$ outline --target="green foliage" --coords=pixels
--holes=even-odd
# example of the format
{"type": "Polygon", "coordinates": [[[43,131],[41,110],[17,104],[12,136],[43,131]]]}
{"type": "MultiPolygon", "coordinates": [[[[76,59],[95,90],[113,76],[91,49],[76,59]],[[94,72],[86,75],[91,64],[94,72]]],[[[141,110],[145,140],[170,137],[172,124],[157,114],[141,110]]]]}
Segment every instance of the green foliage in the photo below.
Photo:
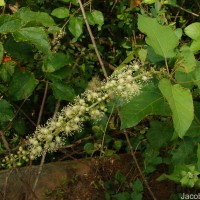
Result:
{"type": "Polygon", "coordinates": [[[194,111],[193,104],[192,95],[188,89],[183,88],[179,85],[178,84],[174,85],[171,84],[169,80],[165,79],[162,79],[159,84],[159,88],[164,96],[167,100],[172,111],[172,114],[175,132],[179,135],[178,136],[182,138],[185,134],[186,132],[189,128],[194,118],[194,111]]]}
{"type": "Polygon", "coordinates": [[[185,31],[186,35],[190,37],[192,40],[193,38],[193,41],[190,47],[192,51],[196,53],[199,49],[200,51],[200,23],[198,22],[194,22],[196,23],[193,23],[187,26],[184,31],[185,31]]]}
{"type": "Polygon", "coordinates": [[[138,26],[139,30],[147,35],[146,42],[149,45],[154,49],[155,53],[165,58],[166,59],[167,58],[174,57],[175,55],[175,48],[178,46],[179,42],[178,38],[173,30],[168,26],[163,26],[158,23],[156,19],[153,19],[145,16],[139,15],[138,22],[138,26]]]}
{"type": "Polygon", "coordinates": [[[13,101],[17,101],[25,99],[29,97],[33,92],[35,88],[38,83],[38,81],[39,80],[35,79],[34,74],[28,71],[22,72],[18,70],[13,74],[12,79],[9,84],[9,88],[8,93],[9,98],[13,100],[13,101]]]}
{"type": "Polygon", "coordinates": [[[157,86],[152,83],[150,84],[149,84],[145,87],[140,95],[135,97],[128,103],[123,106],[122,107],[120,111],[121,117],[121,127],[122,129],[131,127],[136,125],[143,119],[147,116],[150,115],[170,115],[170,111],[168,106],[165,102],[164,99],[157,86]]]}
{"type": "MultiPolygon", "coordinates": [[[[128,129],[129,136],[135,150],[140,151],[143,157],[144,171],[146,175],[155,171],[157,166],[162,163],[167,164],[170,170],[161,176],[159,180],[168,179],[176,182],[183,186],[192,187],[200,187],[199,173],[200,169],[200,138],[199,134],[200,122],[200,105],[199,101],[200,83],[200,64],[199,60],[200,40],[200,24],[194,14],[199,12],[195,2],[170,0],[166,1],[144,0],[141,6],[130,6],[130,1],[103,1],[85,2],[84,7],[99,53],[103,60],[107,73],[111,74],[113,69],[129,66],[139,63],[139,69],[134,70],[134,74],[139,75],[143,70],[153,78],[144,85],[145,75],[138,82],[142,87],[142,92],[125,102],[121,102],[122,91],[115,100],[105,105],[100,105],[107,108],[104,118],[97,122],[90,119],[78,134],[63,141],[67,145],[71,143],[75,143],[77,139],[81,140],[79,148],[83,149],[83,154],[73,153],[78,157],[86,155],[102,155],[106,156],[128,151],[127,142],[119,129],[128,129]],[[93,135],[91,141],[81,139],[93,135]],[[178,10],[180,4],[184,9],[178,10]],[[189,11],[194,8],[194,13],[189,11]],[[117,113],[119,109],[120,119],[117,113]]],[[[9,6],[13,1],[0,1],[1,10],[0,21],[0,119],[0,124],[11,147],[20,146],[22,142],[36,128],[32,125],[37,123],[44,92],[46,92],[46,99],[41,124],[54,114],[55,105],[71,105],[76,96],[81,97],[81,93],[91,87],[98,88],[99,80],[103,80],[103,75],[83,17],[77,0],[43,1],[21,1],[15,11],[10,10],[9,6]],[[91,84],[94,76],[97,81],[91,84]],[[45,82],[49,86],[45,90],[45,82]],[[2,8],[6,2],[6,8],[2,8]]],[[[125,179],[125,175],[117,174],[115,179],[105,185],[107,192],[107,199],[142,199],[143,186],[138,179],[117,192],[112,187],[113,183],[122,183],[125,179]]],[[[49,160],[53,160],[55,156],[49,156],[49,160]]],[[[6,148],[1,145],[0,152],[6,148]]],[[[123,83],[118,82],[119,87],[123,83]]]]}

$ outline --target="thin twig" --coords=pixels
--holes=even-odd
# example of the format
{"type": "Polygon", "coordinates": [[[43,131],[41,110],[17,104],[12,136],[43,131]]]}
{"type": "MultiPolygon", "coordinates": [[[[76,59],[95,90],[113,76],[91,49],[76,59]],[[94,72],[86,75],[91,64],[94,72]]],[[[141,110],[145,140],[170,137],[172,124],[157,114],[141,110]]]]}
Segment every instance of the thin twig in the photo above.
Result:
{"type": "Polygon", "coordinates": [[[89,24],[87,19],[83,5],[81,1],[82,0],[78,0],[80,8],[82,12],[83,17],[86,24],[87,29],[89,33],[93,46],[95,50],[95,52],[99,61],[101,67],[104,75],[107,80],[108,76],[106,71],[102,60],[96,44],[94,37],[89,24]]]}
{"type": "Polygon", "coordinates": [[[136,167],[143,181],[149,192],[149,193],[151,196],[153,200],[156,200],[156,198],[149,185],[148,182],[145,177],[140,167],[134,152],[127,133],[128,132],[124,131],[125,136],[130,149],[131,154],[134,161],[136,165],[136,167]]]}
{"type": "Polygon", "coordinates": [[[40,110],[37,122],[37,127],[41,122],[41,120],[43,112],[45,102],[47,94],[49,82],[47,80],[46,83],[43,97],[42,102],[40,109],[40,110]]]}
{"type": "MultiPolygon", "coordinates": [[[[41,122],[41,120],[44,108],[45,100],[46,100],[47,94],[49,83],[47,80],[46,83],[43,97],[42,102],[40,109],[39,115],[38,118],[37,125],[38,127],[41,122]]],[[[46,155],[46,153],[43,153],[42,158],[41,160],[39,169],[35,180],[33,188],[33,192],[35,191],[40,175],[43,167],[46,155]]]]}
{"type": "Polygon", "coordinates": [[[42,171],[43,167],[45,161],[46,153],[43,153],[39,168],[36,178],[34,184],[33,189],[33,191],[34,193],[37,186],[38,181],[42,171]]]}
{"type": "Polygon", "coordinates": [[[178,8],[179,8],[179,9],[192,15],[196,17],[199,17],[200,15],[193,12],[182,7],[178,5],[174,6],[178,8]]]}

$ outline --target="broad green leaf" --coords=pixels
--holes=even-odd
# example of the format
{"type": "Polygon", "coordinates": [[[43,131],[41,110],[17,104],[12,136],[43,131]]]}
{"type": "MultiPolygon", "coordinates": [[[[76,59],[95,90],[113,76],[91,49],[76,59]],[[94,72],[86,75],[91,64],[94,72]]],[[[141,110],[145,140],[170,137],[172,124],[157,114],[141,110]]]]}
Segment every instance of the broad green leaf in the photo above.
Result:
{"type": "Polygon", "coordinates": [[[92,14],[95,24],[99,24],[97,25],[102,26],[104,23],[104,18],[102,12],[101,12],[97,10],[93,10],[91,14],[92,14]]]}
{"type": "Polygon", "coordinates": [[[51,47],[49,43],[47,35],[43,29],[39,27],[25,27],[27,28],[23,28],[18,31],[16,31],[13,35],[16,41],[25,41],[30,43],[36,46],[36,48],[40,51],[44,53],[48,53],[49,52],[51,47]]]}
{"type": "Polygon", "coordinates": [[[44,72],[48,72],[50,73],[55,71],[58,70],[64,66],[68,63],[68,56],[62,53],[54,53],[56,54],[51,54],[47,55],[44,61],[43,67],[42,68],[44,72]]]}
{"type": "Polygon", "coordinates": [[[177,83],[186,88],[192,89],[194,85],[194,79],[195,81],[193,73],[187,73],[180,71],[176,71],[175,73],[175,77],[177,81],[177,83]]]}
{"type": "Polygon", "coordinates": [[[27,8],[22,8],[16,13],[16,17],[17,15],[22,21],[26,23],[33,22],[39,23],[43,25],[44,26],[48,27],[54,25],[55,25],[55,23],[51,16],[48,15],[50,14],[43,12],[34,12],[27,8]]]}
{"type": "Polygon", "coordinates": [[[12,61],[8,61],[6,62],[1,64],[0,67],[0,77],[3,81],[8,82],[13,74],[14,74],[14,70],[15,70],[16,63],[12,61]]]}
{"type": "Polygon", "coordinates": [[[163,97],[158,88],[152,83],[151,83],[142,89],[141,94],[133,98],[130,102],[126,104],[120,109],[121,123],[121,129],[128,128],[132,127],[138,124],[141,120],[145,118],[146,116],[155,114],[156,115],[168,115],[170,114],[170,110],[168,106],[165,102],[163,97]]]}
{"type": "Polygon", "coordinates": [[[172,29],[168,26],[163,26],[158,23],[157,20],[152,18],[139,15],[138,22],[138,26],[139,30],[147,35],[146,40],[147,44],[151,46],[154,49],[155,53],[165,58],[166,59],[167,58],[174,57],[175,55],[175,48],[178,46],[179,42],[178,38],[172,29]]]}
{"type": "Polygon", "coordinates": [[[71,16],[69,22],[69,27],[68,25],[69,30],[76,39],[78,39],[82,33],[83,32],[82,27],[82,23],[78,18],[71,16]]]}
{"type": "Polygon", "coordinates": [[[192,40],[193,38],[193,41],[190,47],[192,51],[197,52],[199,49],[200,51],[200,22],[196,22],[194,23],[193,23],[188,26],[184,29],[186,35],[190,37],[192,40]]]}
{"type": "Polygon", "coordinates": [[[19,63],[23,65],[23,63],[27,62],[31,62],[33,59],[34,55],[33,50],[33,46],[30,44],[26,42],[17,42],[12,38],[14,37],[8,37],[4,45],[4,47],[8,55],[9,55],[14,59],[18,61],[19,63]]]}
{"type": "Polygon", "coordinates": [[[9,85],[8,94],[10,98],[14,101],[16,101],[28,98],[33,92],[35,88],[38,83],[38,80],[36,80],[32,72],[26,71],[23,73],[19,70],[15,72],[9,85]]]}
{"type": "Polygon", "coordinates": [[[194,116],[194,111],[192,95],[189,89],[188,89],[181,87],[182,86],[178,84],[172,85],[171,82],[167,79],[162,79],[159,83],[159,88],[161,91],[163,95],[167,100],[172,111],[172,115],[175,131],[178,135],[178,136],[182,138],[185,134],[189,128],[193,120],[194,116]]]}
{"type": "Polygon", "coordinates": [[[20,19],[13,17],[15,16],[9,15],[0,15],[0,33],[9,33],[19,30],[22,26],[22,21],[20,19]]]}
{"type": "Polygon", "coordinates": [[[58,18],[62,18],[60,19],[65,18],[69,16],[69,10],[67,8],[63,7],[59,7],[59,8],[54,9],[51,14],[52,15],[58,18]]]}
{"type": "Polygon", "coordinates": [[[90,25],[95,25],[95,22],[93,17],[91,13],[92,12],[87,11],[86,14],[87,19],[90,25]]]}
{"type": "Polygon", "coordinates": [[[52,91],[53,89],[53,94],[56,99],[63,100],[72,101],[74,99],[75,95],[74,89],[68,84],[65,83],[60,81],[56,81],[51,84],[52,91]]]}
{"type": "Polygon", "coordinates": [[[1,63],[3,58],[4,52],[4,48],[2,43],[0,41],[0,63],[1,63]]]}
{"type": "Polygon", "coordinates": [[[4,99],[0,99],[0,125],[2,122],[11,121],[14,116],[13,109],[11,105],[5,100],[4,99]]]}
{"type": "Polygon", "coordinates": [[[4,0],[0,0],[0,6],[5,6],[5,1],[4,0]]]}
{"type": "Polygon", "coordinates": [[[175,68],[179,71],[185,72],[188,73],[194,70],[197,64],[197,62],[195,58],[194,54],[189,47],[185,46],[183,46],[180,50],[180,52],[178,56],[177,60],[175,64],[175,68]]]}

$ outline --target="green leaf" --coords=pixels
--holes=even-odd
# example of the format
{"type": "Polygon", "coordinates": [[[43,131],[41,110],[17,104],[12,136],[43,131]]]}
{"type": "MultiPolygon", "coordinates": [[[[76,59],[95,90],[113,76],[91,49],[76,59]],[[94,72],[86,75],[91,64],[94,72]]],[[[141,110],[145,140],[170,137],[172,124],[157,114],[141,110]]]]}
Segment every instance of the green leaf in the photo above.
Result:
{"type": "Polygon", "coordinates": [[[9,55],[13,58],[17,60],[19,63],[23,65],[23,63],[29,62],[30,63],[33,59],[34,55],[33,50],[33,46],[30,44],[26,42],[17,42],[12,38],[14,37],[8,37],[8,38],[5,43],[5,45],[4,47],[8,55],[9,55]]]}
{"type": "Polygon", "coordinates": [[[48,27],[54,25],[55,25],[55,23],[51,16],[49,16],[49,14],[45,12],[34,12],[32,11],[28,8],[22,8],[16,13],[16,17],[17,15],[22,21],[26,23],[33,22],[35,21],[36,22],[41,24],[46,27],[48,27]]]}
{"type": "Polygon", "coordinates": [[[66,55],[62,53],[53,53],[55,54],[51,54],[47,55],[44,61],[44,65],[43,65],[42,69],[44,72],[48,72],[50,73],[58,70],[64,66],[68,63],[68,59],[69,59],[68,55],[66,55]]]}
{"type": "Polygon", "coordinates": [[[60,81],[56,81],[51,84],[51,85],[53,92],[53,94],[56,99],[63,100],[72,101],[74,99],[75,95],[74,89],[72,87],[65,83],[60,81]]]}
{"type": "Polygon", "coordinates": [[[0,76],[3,81],[8,82],[13,74],[15,69],[16,63],[12,61],[8,61],[6,62],[1,65],[0,66],[0,76]]]}
{"type": "Polygon", "coordinates": [[[175,64],[175,68],[176,66],[177,70],[182,71],[188,73],[194,70],[197,64],[197,62],[195,58],[194,54],[189,47],[185,46],[184,46],[179,50],[181,51],[178,56],[177,60],[175,64]]]}
{"type": "Polygon", "coordinates": [[[148,141],[153,149],[160,149],[162,147],[166,146],[168,142],[169,142],[173,135],[173,132],[174,130],[172,125],[171,127],[169,122],[152,121],[151,123],[150,121],[150,128],[147,133],[147,137],[148,141]]]}
{"type": "Polygon", "coordinates": [[[130,102],[126,104],[120,109],[121,123],[121,129],[128,128],[129,128],[138,124],[141,120],[145,118],[146,116],[155,114],[156,115],[168,115],[170,114],[170,110],[168,106],[165,102],[163,97],[158,88],[152,83],[143,88],[141,94],[133,98],[130,102]]]}
{"type": "Polygon", "coordinates": [[[200,144],[198,144],[197,153],[197,169],[200,170],[200,144]]]}
{"type": "Polygon", "coordinates": [[[133,185],[133,190],[135,193],[139,193],[143,191],[143,185],[141,181],[137,178],[133,185]]]}
{"type": "Polygon", "coordinates": [[[69,15],[69,10],[67,8],[63,7],[59,7],[59,8],[54,9],[51,14],[52,15],[56,17],[61,19],[64,18],[68,17],[69,15]]]}
{"type": "Polygon", "coordinates": [[[37,49],[44,53],[48,53],[49,52],[51,47],[49,43],[47,35],[43,29],[39,27],[25,27],[27,28],[23,28],[18,31],[12,34],[14,35],[15,40],[20,41],[25,41],[30,43],[36,46],[37,49]]]}
{"type": "Polygon", "coordinates": [[[10,83],[9,86],[8,94],[10,98],[14,101],[16,101],[28,98],[33,92],[35,88],[38,83],[38,80],[36,80],[32,72],[26,71],[23,74],[21,71],[17,70],[14,74],[10,83]]]}
{"type": "Polygon", "coordinates": [[[0,0],[0,6],[5,6],[5,1],[4,0],[0,0]]]}
{"type": "Polygon", "coordinates": [[[0,123],[4,122],[11,121],[14,116],[13,109],[12,107],[6,100],[0,99],[0,123]]]}
{"type": "Polygon", "coordinates": [[[176,165],[181,164],[188,164],[192,162],[194,158],[195,160],[196,158],[196,154],[194,154],[194,149],[196,149],[195,144],[196,143],[195,139],[187,137],[185,137],[183,141],[182,141],[178,147],[171,152],[172,156],[172,160],[171,158],[172,163],[176,165]]]}
{"type": "Polygon", "coordinates": [[[102,12],[101,12],[97,10],[93,10],[91,13],[93,17],[93,19],[96,25],[97,23],[100,27],[101,26],[104,24],[104,18],[102,12]]]}
{"type": "Polygon", "coordinates": [[[1,63],[3,58],[4,52],[4,48],[2,43],[0,41],[0,63],[1,63]]]}
{"type": "Polygon", "coordinates": [[[192,40],[193,38],[193,41],[190,47],[192,51],[197,52],[199,49],[200,51],[200,23],[198,22],[194,22],[196,23],[193,23],[188,26],[184,29],[186,35],[189,36],[192,40]]]}
{"type": "Polygon", "coordinates": [[[174,57],[175,55],[175,48],[178,46],[179,42],[178,38],[172,29],[168,26],[163,26],[158,23],[157,20],[152,18],[139,15],[138,22],[138,26],[139,30],[147,35],[146,40],[147,44],[151,46],[154,49],[155,53],[165,58],[166,59],[167,58],[174,57]]]}
{"type": "Polygon", "coordinates": [[[159,88],[161,91],[163,95],[167,100],[172,111],[172,116],[175,130],[179,137],[183,137],[189,128],[193,120],[194,116],[194,112],[193,101],[192,96],[190,90],[182,87],[178,84],[172,85],[168,79],[162,79],[159,84],[159,88]]]}
{"type": "Polygon", "coordinates": [[[177,83],[178,83],[182,86],[187,88],[192,89],[194,85],[194,81],[195,79],[193,73],[187,73],[179,71],[176,71],[175,73],[175,77],[177,81],[177,83]]]}
{"type": "Polygon", "coordinates": [[[146,4],[152,4],[156,2],[158,0],[143,0],[142,2],[146,4]]]}
{"type": "Polygon", "coordinates": [[[93,143],[86,143],[84,146],[84,151],[88,154],[93,154],[95,150],[94,145],[93,143]]]}
{"type": "Polygon", "coordinates": [[[91,25],[95,25],[95,22],[93,17],[91,13],[92,12],[87,11],[86,14],[87,19],[89,24],[91,25]]]}
{"type": "Polygon", "coordinates": [[[82,27],[82,23],[78,18],[71,16],[69,22],[69,27],[68,25],[69,30],[76,39],[78,39],[82,33],[83,32],[82,27]]]}
{"type": "Polygon", "coordinates": [[[22,26],[22,21],[20,19],[13,17],[15,16],[9,15],[0,15],[0,33],[9,33],[19,30],[22,26]]]}

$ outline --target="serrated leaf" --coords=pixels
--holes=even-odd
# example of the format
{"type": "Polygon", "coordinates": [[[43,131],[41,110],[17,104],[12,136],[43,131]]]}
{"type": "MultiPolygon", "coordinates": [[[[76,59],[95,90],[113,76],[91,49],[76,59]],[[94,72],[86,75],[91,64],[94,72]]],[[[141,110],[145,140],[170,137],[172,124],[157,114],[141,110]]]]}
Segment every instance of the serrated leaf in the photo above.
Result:
{"type": "Polygon", "coordinates": [[[56,17],[61,19],[64,18],[68,17],[69,15],[69,10],[67,8],[63,7],[59,7],[59,8],[54,9],[51,14],[52,15],[56,17]]]}
{"type": "Polygon", "coordinates": [[[0,33],[9,33],[19,30],[22,26],[22,21],[20,19],[13,17],[15,16],[9,15],[1,15],[0,18],[0,33]]]}
{"type": "Polygon", "coordinates": [[[188,26],[184,29],[186,35],[189,36],[192,40],[193,38],[193,41],[190,47],[192,51],[197,52],[199,49],[200,51],[200,23],[198,22],[194,22],[196,23],[193,23],[188,26]]]}
{"type": "Polygon", "coordinates": [[[9,104],[6,100],[2,99],[0,99],[0,125],[2,122],[11,121],[14,116],[13,109],[11,105],[12,104],[9,104]]]}
{"type": "Polygon", "coordinates": [[[95,10],[94,9],[91,13],[93,17],[93,19],[96,25],[97,24],[101,26],[104,24],[104,17],[101,11],[95,10]]]}
{"type": "Polygon", "coordinates": [[[34,74],[28,71],[26,71],[23,73],[19,70],[15,72],[9,85],[8,94],[10,98],[14,101],[16,101],[28,98],[33,92],[35,88],[38,83],[38,80],[35,79],[34,74]]]}
{"type": "Polygon", "coordinates": [[[51,54],[47,55],[44,61],[44,64],[42,68],[43,71],[46,72],[50,73],[58,70],[67,64],[68,62],[69,57],[66,55],[62,53],[53,53],[55,54],[51,54]]]}
{"type": "Polygon", "coordinates": [[[43,29],[39,27],[25,27],[27,28],[23,28],[18,31],[17,31],[14,33],[13,34],[15,40],[18,41],[25,41],[30,43],[36,46],[37,49],[44,53],[48,53],[49,52],[51,47],[49,43],[47,35],[43,29]]]}
{"type": "Polygon", "coordinates": [[[126,104],[120,109],[121,123],[121,129],[128,128],[132,127],[138,124],[141,120],[145,118],[146,116],[155,114],[156,115],[168,115],[170,114],[170,110],[168,106],[165,102],[163,97],[158,88],[152,83],[153,84],[148,84],[147,86],[142,89],[141,94],[133,98],[130,102],[126,104]]]}
{"type": "Polygon", "coordinates": [[[82,23],[79,19],[78,21],[78,18],[72,16],[71,18],[70,16],[69,24],[68,29],[69,27],[69,30],[76,39],[78,39],[82,33],[83,32],[82,27],[82,23]]]}
{"type": "Polygon", "coordinates": [[[3,58],[4,52],[4,48],[2,43],[0,41],[0,63],[1,63],[3,58]]]}
{"type": "Polygon", "coordinates": [[[23,22],[27,23],[32,22],[34,21],[43,25],[44,26],[48,27],[54,25],[55,25],[55,23],[51,16],[49,16],[49,14],[45,12],[36,12],[29,10],[31,9],[26,8],[22,8],[16,13],[16,17],[17,15],[23,22]]]}
{"type": "Polygon", "coordinates": [[[167,79],[162,79],[159,83],[159,88],[163,95],[167,100],[172,111],[172,115],[175,131],[178,135],[178,136],[182,138],[185,134],[189,128],[193,120],[194,116],[194,111],[192,95],[189,89],[188,89],[181,87],[182,86],[178,84],[172,85],[171,82],[167,79]]]}
{"type": "Polygon", "coordinates": [[[75,95],[74,89],[72,87],[65,83],[60,81],[56,81],[51,84],[52,91],[53,89],[53,94],[56,99],[63,100],[72,101],[74,99],[75,95]]]}
{"type": "Polygon", "coordinates": [[[166,59],[167,58],[174,57],[175,55],[175,48],[178,46],[179,42],[178,38],[172,29],[168,26],[163,26],[158,23],[157,20],[152,18],[140,15],[139,14],[138,22],[138,26],[139,30],[147,35],[146,39],[146,43],[152,47],[154,49],[155,53],[165,58],[166,59]]]}

